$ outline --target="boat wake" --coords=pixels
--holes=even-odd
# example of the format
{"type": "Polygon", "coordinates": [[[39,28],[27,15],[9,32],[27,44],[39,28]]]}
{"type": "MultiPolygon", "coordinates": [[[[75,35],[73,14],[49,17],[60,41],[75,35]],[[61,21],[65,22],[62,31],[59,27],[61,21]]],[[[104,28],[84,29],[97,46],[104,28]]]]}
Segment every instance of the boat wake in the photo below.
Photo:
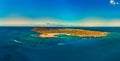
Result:
{"type": "Polygon", "coordinates": [[[14,42],[19,43],[25,43],[17,40],[13,40],[14,42]]]}

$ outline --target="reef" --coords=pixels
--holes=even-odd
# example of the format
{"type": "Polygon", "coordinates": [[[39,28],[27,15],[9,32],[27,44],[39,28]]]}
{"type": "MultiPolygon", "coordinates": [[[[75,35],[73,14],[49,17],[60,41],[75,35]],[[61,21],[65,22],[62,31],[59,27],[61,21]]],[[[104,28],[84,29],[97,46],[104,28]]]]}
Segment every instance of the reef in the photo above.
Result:
{"type": "Polygon", "coordinates": [[[55,29],[41,28],[33,28],[32,30],[36,32],[40,33],[39,37],[45,38],[58,37],[55,35],[64,34],[69,36],[73,36],[84,37],[103,37],[107,36],[108,32],[96,31],[91,30],[79,29],[66,28],[62,29],[55,29]]]}

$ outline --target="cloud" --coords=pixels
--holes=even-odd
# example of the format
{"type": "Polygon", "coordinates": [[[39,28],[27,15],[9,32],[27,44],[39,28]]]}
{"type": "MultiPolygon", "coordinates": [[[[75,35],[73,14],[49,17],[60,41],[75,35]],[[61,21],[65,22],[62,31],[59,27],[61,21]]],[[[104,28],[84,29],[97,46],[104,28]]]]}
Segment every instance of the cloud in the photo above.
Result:
{"type": "Polygon", "coordinates": [[[120,3],[114,0],[111,0],[109,1],[111,5],[118,5],[120,3]]]}

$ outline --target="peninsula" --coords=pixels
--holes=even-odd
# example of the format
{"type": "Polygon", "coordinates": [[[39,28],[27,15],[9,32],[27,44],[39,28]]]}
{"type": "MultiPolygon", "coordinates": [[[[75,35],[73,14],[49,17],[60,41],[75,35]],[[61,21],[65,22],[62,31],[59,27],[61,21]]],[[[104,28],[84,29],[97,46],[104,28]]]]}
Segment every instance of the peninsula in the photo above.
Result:
{"type": "Polygon", "coordinates": [[[85,37],[102,37],[107,36],[108,32],[94,31],[90,30],[78,29],[65,28],[63,29],[54,29],[40,28],[33,28],[33,31],[40,33],[39,37],[47,38],[51,37],[49,38],[53,37],[57,37],[54,35],[63,34],[64,34],[72,36],[85,37]]]}

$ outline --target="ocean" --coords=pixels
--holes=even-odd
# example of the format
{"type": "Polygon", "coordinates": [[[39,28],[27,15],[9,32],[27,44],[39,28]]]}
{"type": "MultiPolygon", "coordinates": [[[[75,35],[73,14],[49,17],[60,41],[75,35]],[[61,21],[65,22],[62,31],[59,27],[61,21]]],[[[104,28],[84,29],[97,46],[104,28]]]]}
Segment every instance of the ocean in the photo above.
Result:
{"type": "MultiPolygon", "coordinates": [[[[110,32],[111,34],[105,37],[95,38],[82,38],[73,36],[59,35],[59,37],[57,38],[42,38],[36,37],[40,35],[39,34],[35,32],[34,32],[31,30],[35,27],[13,27],[1,26],[0,29],[0,61],[120,61],[120,27],[68,27],[71,28],[80,29],[93,30],[106,32],[110,32]]],[[[60,27],[49,27],[47,28],[51,28],[55,29],[60,27]]],[[[60,28],[64,28],[66,27],[62,27],[60,28]]]]}

